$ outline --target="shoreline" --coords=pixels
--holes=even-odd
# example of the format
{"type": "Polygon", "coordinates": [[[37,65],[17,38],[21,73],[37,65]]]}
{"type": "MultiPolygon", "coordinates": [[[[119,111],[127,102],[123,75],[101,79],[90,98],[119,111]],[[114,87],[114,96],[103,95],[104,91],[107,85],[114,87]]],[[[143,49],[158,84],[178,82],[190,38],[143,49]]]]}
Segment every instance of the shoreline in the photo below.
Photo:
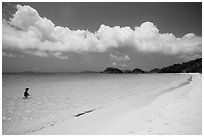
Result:
{"type": "Polygon", "coordinates": [[[33,133],[41,135],[44,134],[56,135],[63,134],[71,135],[76,134],[80,135],[87,134],[202,134],[202,122],[198,122],[202,119],[202,106],[201,85],[200,81],[202,75],[197,75],[189,74],[189,78],[193,76],[192,82],[188,79],[181,81],[174,82],[167,86],[162,89],[153,92],[142,98],[137,97],[137,99],[133,96],[127,99],[124,99],[116,104],[98,109],[90,111],[88,110],[78,117],[75,117],[67,121],[62,122],[52,126],[33,133]],[[192,110],[194,110],[197,115],[196,116],[188,114],[184,116],[186,117],[180,116],[184,113],[192,110]],[[189,119],[191,119],[191,123],[195,123],[187,126],[184,124],[179,124],[187,122],[183,118],[189,119]],[[160,130],[173,124],[175,128],[165,129],[163,133],[162,130],[160,130]],[[183,112],[177,111],[173,112],[175,107],[179,107],[175,110],[183,110],[183,112]],[[196,110],[193,109],[195,105],[198,106],[196,110]],[[191,106],[186,108],[182,106],[186,105],[191,106]],[[195,127],[191,130],[187,129],[190,127],[195,127]],[[183,130],[178,131],[176,130],[180,128],[183,130]],[[170,119],[174,115],[174,120],[170,119]],[[168,119],[168,124],[166,124],[166,119],[168,119]]]}

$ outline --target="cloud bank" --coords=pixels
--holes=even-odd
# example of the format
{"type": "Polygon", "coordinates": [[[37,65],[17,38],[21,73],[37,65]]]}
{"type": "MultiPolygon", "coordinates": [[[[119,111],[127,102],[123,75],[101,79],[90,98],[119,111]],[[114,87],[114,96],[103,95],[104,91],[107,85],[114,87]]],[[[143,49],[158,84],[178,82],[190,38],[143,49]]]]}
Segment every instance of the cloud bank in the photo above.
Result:
{"type": "Polygon", "coordinates": [[[127,55],[123,56],[125,57],[121,56],[118,56],[111,53],[109,55],[111,59],[111,60],[122,61],[126,61],[130,60],[129,56],[127,55]]]}
{"type": "MultiPolygon", "coordinates": [[[[165,33],[161,34],[156,26],[151,22],[145,22],[138,26],[133,29],[127,26],[125,27],[116,26],[114,27],[110,27],[105,25],[101,25],[99,29],[94,33],[87,30],[71,30],[67,27],[63,27],[57,26],[50,20],[45,17],[41,17],[36,10],[29,6],[25,6],[17,5],[17,10],[13,17],[8,21],[3,20],[2,27],[2,39],[3,49],[17,50],[27,54],[35,55],[36,56],[47,57],[51,55],[57,57],[61,59],[68,59],[68,57],[62,55],[62,53],[71,52],[81,53],[86,52],[106,52],[110,49],[124,48],[130,48],[136,50],[140,52],[149,53],[158,53],[170,55],[181,55],[190,56],[201,55],[202,51],[202,38],[192,33],[189,33],[180,38],[175,37],[175,35],[171,33],[165,33]]],[[[128,59],[126,56],[120,59],[128,59]]],[[[112,56],[112,58],[118,58],[113,56],[112,56]]]]}

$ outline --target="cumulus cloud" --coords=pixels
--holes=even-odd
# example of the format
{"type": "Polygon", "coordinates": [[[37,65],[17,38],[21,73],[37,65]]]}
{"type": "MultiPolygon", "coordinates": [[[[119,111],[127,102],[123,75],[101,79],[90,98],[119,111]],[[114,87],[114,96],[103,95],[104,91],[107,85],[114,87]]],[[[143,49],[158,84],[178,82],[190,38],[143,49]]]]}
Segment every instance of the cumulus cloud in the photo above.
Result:
{"type": "Polygon", "coordinates": [[[130,66],[126,64],[122,64],[123,67],[128,67],[130,66]]]}
{"type": "Polygon", "coordinates": [[[117,67],[124,68],[128,68],[129,66],[130,65],[124,64],[118,63],[118,64],[114,62],[112,62],[112,66],[117,67]]]}
{"type": "MultiPolygon", "coordinates": [[[[62,53],[69,52],[75,52],[79,53],[88,52],[105,52],[112,48],[116,50],[123,47],[127,48],[131,47],[131,48],[140,52],[149,53],[158,53],[174,55],[187,55],[189,56],[200,55],[202,51],[202,38],[192,33],[186,34],[180,38],[175,37],[175,35],[171,33],[167,33],[161,34],[156,26],[151,22],[145,22],[138,26],[133,29],[127,26],[125,27],[116,26],[114,27],[110,27],[105,25],[101,25],[99,29],[94,33],[87,30],[71,30],[67,27],[63,27],[57,26],[50,20],[45,17],[41,17],[36,10],[29,6],[25,6],[17,5],[17,10],[13,17],[8,21],[3,20],[2,27],[2,39],[3,49],[18,50],[24,53],[42,57],[48,57],[49,55],[53,55],[59,58],[63,59],[67,59],[69,57],[62,56],[62,53]]],[[[129,60],[126,56],[124,59],[129,60]]]]}
{"type": "Polygon", "coordinates": [[[118,65],[114,62],[111,64],[114,66],[118,65]]]}
{"type": "Polygon", "coordinates": [[[49,57],[48,53],[44,52],[46,51],[34,50],[22,50],[22,52],[28,54],[37,56],[42,57],[49,57]]]}
{"type": "Polygon", "coordinates": [[[56,52],[55,51],[54,56],[60,59],[68,59],[70,57],[64,56],[63,57],[62,52],[56,52]]]}
{"type": "Polygon", "coordinates": [[[11,53],[8,53],[2,52],[2,56],[11,57],[11,58],[16,57],[17,57],[17,56],[11,53]]]}
{"type": "Polygon", "coordinates": [[[118,56],[111,53],[108,55],[110,56],[112,60],[121,61],[126,61],[130,60],[130,59],[128,55],[122,56],[118,56]]]}

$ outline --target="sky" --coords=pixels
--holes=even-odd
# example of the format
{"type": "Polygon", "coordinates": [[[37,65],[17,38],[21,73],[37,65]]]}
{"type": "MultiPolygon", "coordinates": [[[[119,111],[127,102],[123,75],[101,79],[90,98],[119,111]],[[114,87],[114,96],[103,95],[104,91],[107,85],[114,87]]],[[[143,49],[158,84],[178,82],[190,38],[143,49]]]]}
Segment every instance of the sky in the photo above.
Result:
{"type": "Polygon", "coordinates": [[[145,70],[149,70],[166,66],[202,57],[202,3],[197,2],[191,3],[184,2],[180,3],[161,3],[157,2],[153,3],[147,2],[143,3],[133,2],[122,2],[104,3],[97,2],[93,3],[89,2],[84,3],[80,2],[74,3],[52,3],[44,2],[36,3],[3,3],[2,8],[2,72],[21,72],[25,71],[46,72],[78,72],[90,70],[91,71],[102,71],[108,67],[115,67],[121,69],[130,69],[139,68],[145,70]]]}

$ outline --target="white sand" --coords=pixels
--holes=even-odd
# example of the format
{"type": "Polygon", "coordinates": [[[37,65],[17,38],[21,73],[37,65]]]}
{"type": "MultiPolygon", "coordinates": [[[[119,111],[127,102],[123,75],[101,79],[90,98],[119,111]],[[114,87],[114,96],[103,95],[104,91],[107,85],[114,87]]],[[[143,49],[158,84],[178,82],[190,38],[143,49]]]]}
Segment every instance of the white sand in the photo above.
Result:
{"type": "Polygon", "coordinates": [[[105,107],[97,109],[89,113],[87,113],[78,117],[75,117],[70,120],[62,122],[53,126],[46,128],[34,133],[35,134],[101,134],[185,134],[202,134],[202,100],[201,75],[193,75],[192,82],[190,79],[186,79],[174,82],[164,86],[143,96],[132,96],[131,98],[125,99],[110,106],[105,107]]]}

